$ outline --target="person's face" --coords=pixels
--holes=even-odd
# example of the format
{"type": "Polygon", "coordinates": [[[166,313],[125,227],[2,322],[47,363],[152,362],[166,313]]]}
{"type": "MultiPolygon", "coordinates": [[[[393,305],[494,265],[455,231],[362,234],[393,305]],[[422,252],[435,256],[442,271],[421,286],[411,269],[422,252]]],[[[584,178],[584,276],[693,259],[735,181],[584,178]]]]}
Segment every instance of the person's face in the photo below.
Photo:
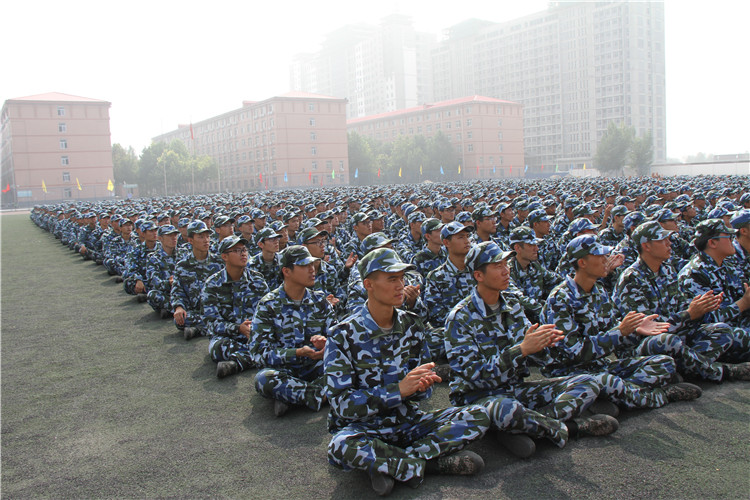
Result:
{"type": "Polygon", "coordinates": [[[518,255],[517,259],[520,259],[531,262],[532,261],[536,261],[538,258],[538,250],[539,248],[537,244],[521,243],[514,245],[516,251],[518,255]]]}
{"type": "Polygon", "coordinates": [[[210,232],[201,232],[193,235],[189,240],[191,244],[194,249],[200,252],[208,252],[210,247],[210,232]]]}
{"type": "Polygon", "coordinates": [[[146,242],[149,243],[156,242],[157,238],[157,229],[149,229],[151,230],[144,231],[144,237],[146,242]]]}
{"type": "Polygon", "coordinates": [[[493,217],[484,217],[480,220],[478,220],[475,224],[477,231],[483,231],[492,234],[497,231],[497,221],[496,217],[492,216],[493,217]]]}
{"type": "Polygon", "coordinates": [[[296,232],[299,227],[300,223],[300,216],[296,215],[290,219],[289,220],[287,224],[288,224],[288,230],[292,232],[296,232]]]}
{"type": "Polygon", "coordinates": [[[287,228],[283,228],[283,229],[277,232],[280,236],[279,241],[279,246],[288,244],[288,238],[289,240],[287,228]]]}
{"type": "Polygon", "coordinates": [[[582,271],[586,273],[591,277],[600,278],[606,277],[607,273],[606,268],[606,262],[609,255],[592,255],[590,254],[579,260],[579,271],[582,271]]]}
{"type": "Polygon", "coordinates": [[[376,219],[372,221],[371,220],[371,225],[372,229],[371,232],[382,232],[384,228],[384,220],[385,219],[381,218],[380,219],[376,219]]]}
{"type": "Polygon", "coordinates": [[[465,256],[469,251],[471,247],[471,242],[469,238],[469,232],[464,230],[452,236],[451,238],[443,240],[443,242],[447,249],[450,255],[465,256]]]}
{"type": "Polygon", "coordinates": [[[510,270],[506,259],[502,261],[488,264],[485,268],[484,272],[478,271],[474,273],[475,279],[488,288],[499,291],[507,289],[510,279],[510,270]]]}
{"type": "Polygon", "coordinates": [[[325,219],[319,226],[315,226],[318,231],[325,231],[329,233],[329,234],[333,232],[333,229],[331,223],[331,219],[325,219]]]}
{"type": "Polygon", "coordinates": [[[363,281],[363,285],[367,291],[368,295],[368,299],[387,305],[395,307],[399,307],[403,304],[404,298],[404,278],[405,272],[403,271],[393,273],[389,273],[381,271],[375,271],[367,276],[363,281]]]}
{"type": "Polygon", "coordinates": [[[222,259],[227,267],[243,268],[247,265],[248,257],[248,251],[244,244],[240,243],[232,247],[227,251],[221,254],[222,259]]]}
{"type": "Polygon", "coordinates": [[[368,236],[368,235],[372,234],[373,230],[372,221],[366,220],[367,221],[358,222],[356,225],[356,232],[362,237],[368,236]]]}
{"type": "Polygon", "coordinates": [[[533,229],[538,237],[543,237],[549,234],[551,225],[550,221],[546,220],[547,221],[539,221],[533,225],[533,229]]]}
{"type": "Polygon", "coordinates": [[[455,207],[449,207],[440,212],[442,221],[446,223],[452,222],[455,218],[455,207]]]}
{"type": "Polygon", "coordinates": [[[105,230],[109,227],[110,223],[110,219],[108,218],[104,218],[99,221],[99,223],[100,227],[105,230]]]}
{"type": "Polygon", "coordinates": [[[285,267],[286,271],[284,271],[285,279],[290,281],[295,284],[306,287],[313,287],[315,283],[315,270],[314,263],[306,265],[296,265],[291,269],[285,267]]]}
{"type": "Polygon", "coordinates": [[[674,231],[678,231],[678,226],[677,222],[673,220],[669,220],[669,221],[662,222],[660,223],[663,228],[667,230],[674,231]]]}
{"type": "Polygon", "coordinates": [[[305,244],[309,251],[312,256],[318,258],[322,259],[324,257],[325,247],[327,243],[327,239],[320,235],[319,235],[307,241],[305,244]]]}
{"type": "Polygon", "coordinates": [[[244,223],[239,225],[238,228],[240,232],[244,235],[249,235],[253,233],[253,226],[252,222],[246,222],[244,223]]]}
{"type": "Polygon", "coordinates": [[[691,219],[696,216],[696,211],[694,205],[690,205],[685,209],[684,213],[686,217],[691,219]]]}
{"type": "Polygon", "coordinates": [[[434,231],[427,232],[424,236],[428,243],[435,245],[435,244],[440,245],[442,245],[441,237],[440,232],[439,230],[432,230],[434,231]]]}
{"type": "Polygon", "coordinates": [[[168,248],[175,248],[178,240],[178,233],[166,234],[168,235],[159,236],[159,239],[163,247],[168,248]]]}
{"type": "Polygon", "coordinates": [[[121,232],[122,232],[124,236],[130,236],[132,233],[133,229],[133,225],[132,223],[128,223],[121,226],[121,232]]]}
{"type": "Polygon", "coordinates": [[[635,209],[635,202],[626,202],[623,204],[627,207],[628,211],[634,211],[635,209]]]}
{"type": "Polygon", "coordinates": [[[227,223],[221,226],[216,229],[218,236],[219,241],[233,234],[234,232],[234,227],[232,223],[227,223]]]}
{"type": "Polygon", "coordinates": [[[187,227],[185,226],[181,227],[178,227],[178,230],[181,235],[183,238],[183,240],[187,240],[187,227]]]}
{"type": "Polygon", "coordinates": [[[258,244],[261,249],[261,251],[266,252],[271,252],[275,253],[279,251],[281,237],[274,237],[276,238],[265,239],[258,244]]]}
{"type": "Polygon", "coordinates": [[[254,225],[258,230],[263,229],[266,225],[266,218],[258,218],[253,221],[254,225]]]}
{"type": "Polygon", "coordinates": [[[514,209],[509,207],[502,211],[500,215],[501,215],[501,222],[502,222],[506,225],[512,221],[515,216],[515,212],[514,209]]]}
{"type": "Polygon", "coordinates": [[[714,238],[709,241],[709,245],[713,246],[718,254],[723,257],[727,257],[735,254],[736,250],[733,245],[734,236],[723,232],[719,236],[714,238]]]}
{"type": "Polygon", "coordinates": [[[671,248],[672,245],[669,237],[659,240],[649,241],[642,243],[642,248],[645,253],[653,258],[663,262],[669,259],[672,253],[671,248]]]}

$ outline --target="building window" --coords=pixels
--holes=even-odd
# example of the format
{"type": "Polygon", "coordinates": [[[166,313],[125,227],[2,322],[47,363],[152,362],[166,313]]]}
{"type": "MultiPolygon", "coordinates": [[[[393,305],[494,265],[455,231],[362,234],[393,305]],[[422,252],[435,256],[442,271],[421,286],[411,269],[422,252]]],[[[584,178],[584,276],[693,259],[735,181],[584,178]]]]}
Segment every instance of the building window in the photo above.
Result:
{"type": "Polygon", "coordinates": [[[69,165],[69,157],[67,156],[61,156],[61,165],[66,166],[64,165],[69,165]]]}
{"type": "Polygon", "coordinates": [[[67,198],[72,198],[72,189],[70,188],[64,188],[63,193],[64,197],[67,198]]]}
{"type": "Polygon", "coordinates": [[[467,119],[466,122],[466,126],[471,126],[472,124],[472,119],[467,119]]]}
{"type": "Polygon", "coordinates": [[[310,132],[310,139],[311,141],[315,141],[317,136],[315,132],[310,132]]]}
{"type": "Polygon", "coordinates": [[[468,139],[472,139],[473,137],[473,133],[472,131],[468,131],[467,133],[467,137],[468,139]]]}
{"type": "Polygon", "coordinates": [[[65,133],[67,130],[66,123],[62,122],[58,123],[58,132],[63,133],[65,133]]]}
{"type": "Polygon", "coordinates": [[[498,145],[498,150],[499,152],[503,152],[503,145],[501,144],[498,145]]]}
{"type": "Polygon", "coordinates": [[[473,152],[473,144],[469,144],[468,147],[468,152],[473,152]]]}
{"type": "Polygon", "coordinates": [[[331,160],[327,160],[326,163],[326,171],[331,170],[333,170],[332,163],[332,161],[331,160]]]}
{"type": "Polygon", "coordinates": [[[310,126],[315,126],[315,118],[310,118],[309,122],[310,126]]]}
{"type": "Polygon", "coordinates": [[[311,149],[311,155],[315,155],[317,154],[317,150],[315,146],[312,146],[311,149]]]}
{"type": "Polygon", "coordinates": [[[339,167],[340,171],[344,172],[344,162],[345,161],[341,160],[339,162],[339,167]]]}
{"type": "Polygon", "coordinates": [[[67,149],[68,145],[67,144],[67,140],[65,139],[60,139],[59,141],[60,149],[67,149]]]}
{"type": "Polygon", "coordinates": [[[315,110],[315,105],[313,103],[309,103],[308,106],[308,111],[312,111],[311,112],[315,110]]]}
{"type": "Polygon", "coordinates": [[[317,170],[317,161],[313,161],[312,164],[312,170],[317,170]]]}
{"type": "Polygon", "coordinates": [[[63,172],[62,174],[62,178],[63,182],[70,182],[70,173],[68,172],[63,172]]]}
{"type": "Polygon", "coordinates": [[[501,140],[503,139],[503,134],[500,130],[498,133],[498,139],[501,140]]]}
{"type": "Polygon", "coordinates": [[[60,116],[65,116],[65,108],[62,106],[58,106],[57,111],[57,115],[60,116]]]}

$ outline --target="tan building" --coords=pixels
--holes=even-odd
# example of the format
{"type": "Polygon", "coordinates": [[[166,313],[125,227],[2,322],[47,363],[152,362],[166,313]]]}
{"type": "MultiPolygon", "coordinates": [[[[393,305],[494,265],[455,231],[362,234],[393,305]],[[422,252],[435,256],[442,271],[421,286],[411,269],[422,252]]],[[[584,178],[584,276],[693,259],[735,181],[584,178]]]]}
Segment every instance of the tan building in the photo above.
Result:
{"type": "Polygon", "coordinates": [[[176,139],[184,142],[195,155],[207,155],[218,161],[220,177],[199,188],[203,191],[242,191],[264,189],[285,189],[349,184],[346,120],[346,100],[302,92],[291,92],[258,102],[244,101],[241,108],[189,125],[179,125],[178,129],[153,138],[154,142],[171,142],[176,139]]]}
{"type": "Polygon", "coordinates": [[[113,195],[107,188],[113,177],[113,168],[109,116],[111,102],[59,93],[49,93],[6,100],[0,117],[0,126],[2,138],[0,157],[3,206],[30,206],[36,203],[101,199],[113,195]]]}
{"type": "Polygon", "coordinates": [[[517,103],[483,96],[470,96],[361,118],[350,119],[347,123],[348,131],[383,142],[393,142],[401,136],[421,136],[430,137],[441,131],[447,137],[457,152],[464,179],[510,177],[524,177],[523,105],[517,103]]]}

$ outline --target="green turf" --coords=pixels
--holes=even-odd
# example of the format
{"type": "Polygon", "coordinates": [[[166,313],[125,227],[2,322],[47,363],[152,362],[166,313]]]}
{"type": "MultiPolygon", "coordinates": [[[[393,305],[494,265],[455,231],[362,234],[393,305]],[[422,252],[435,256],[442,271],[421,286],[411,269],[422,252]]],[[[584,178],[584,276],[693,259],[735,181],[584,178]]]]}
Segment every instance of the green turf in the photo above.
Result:
{"type": "MultiPolygon", "coordinates": [[[[271,403],[255,394],[252,372],[217,381],[205,338],[187,342],[179,337],[171,321],[159,320],[146,304],[138,304],[99,266],[81,260],[50,235],[34,226],[26,215],[2,215],[2,247],[2,496],[9,498],[125,498],[180,497],[283,498],[373,498],[364,473],[345,473],[327,464],[326,412],[295,410],[279,420],[273,417],[271,403]]],[[[537,456],[523,462],[498,449],[491,434],[471,448],[484,456],[488,468],[478,478],[429,477],[417,491],[397,484],[392,498],[747,498],[750,486],[750,383],[702,384],[704,396],[693,403],[676,403],[657,410],[632,412],[620,418],[620,430],[609,438],[575,440],[562,450],[540,441],[537,456]]],[[[439,386],[428,407],[447,405],[447,387],[439,386]]]]}

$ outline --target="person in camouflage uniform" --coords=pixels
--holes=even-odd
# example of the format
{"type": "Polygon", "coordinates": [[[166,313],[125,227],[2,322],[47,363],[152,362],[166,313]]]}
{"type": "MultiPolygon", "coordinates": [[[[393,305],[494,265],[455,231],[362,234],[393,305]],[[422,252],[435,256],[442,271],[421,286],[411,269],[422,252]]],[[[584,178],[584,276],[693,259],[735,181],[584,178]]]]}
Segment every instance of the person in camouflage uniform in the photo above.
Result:
{"type": "Polygon", "coordinates": [[[722,298],[710,291],[693,298],[687,308],[682,310],[676,272],[667,264],[671,250],[671,231],[663,229],[657,221],[652,221],[640,225],[632,234],[632,238],[640,255],[639,259],[621,274],[614,295],[614,301],[623,315],[632,310],[646,314],[657,314],[659,320],[671,323],[668,332],[645,338],[639,342],[634,336],[627,336],[617,348],[619,357],[642,355],[666,354],[672,357],[681,373],[717,382],[729,379],[750,379],[750,362],[743,365],[727,365],[716,361],[724,354],[730,351],[734,343],[732,329],[726,324],[705,324],[701,321],[705,315],[719,307],[722,298]]]}
{"type": "MultiPolygon", "coordinates": [[[[396,249],[399,255],[403,260],[408,262],[412,260],[415,255],[424,248],[424,241],[421,229],[422,223],[427,219],[423,212],[415,210],[408,215],[408,230],[398,235],[396,249]]],[[[376,232],[374,228],[372,232],[376,232]]]]}
{"type": "Polygon", "coordinates": [[[116,275],[116,271],[114,267],[114,260],[112,260],[110,251],[111,245],[115,238],[121,234],[120,224],[123,218],[120,214],[115,214],[110,217],[110,225],[108,231],[104,233],[101,239],[102,243],[102,252],[103,264],[109,275],[112,276],[116,275]]]}
{"type": "Polygon", "coordinates": [[[658,221],[662,228],[673,233],[670,237],[671,243],[671,255],[667,263],[677,274],[689,260],[694,252],[694,248],[680,236],[679,231],[676,214],[668,209],[665,208],[658,211],[652,220],[658,221]]]}
{"type": "Polygon", "coordinates": [[[260,252],[253,256],[248,262],[248,267],[255,272],[260,274],[265,280],[270,290],[277,288],[281,283],[281,270],[279,254],[279,246],[281,235],[277,234],[271,227],[265,227],[256,234],[255,240],[260,252]]]}
{"type": "Polygon", "coordinates": [[[354,254],[359,258],[362,259],[361,248],[361,242],[364,238],[372,233],[372,222],[367,214],[363,212],[358,212],[353,215],[352,220],[352,235],[345,241],[339,242],[341,245],[341,251],[342,255],[347,256],[354,254]]]}
{"type": "Polygon", "coordinates": [[[123,219],[120,223],[120,234],[112,239],[108,248],[107,267],[109,270],[111,268],[120,279],[115,280],[120,283],[122,280],[121,276],[125,272],[126,258],[130,251],[136,247],[139,240],[131,235],[135,224],[129,219],[123,219]]]}
{"type": "Polygon", "coordinates": [[[616,205],[610,212],[612,219],[611,225],[599,232],[599,240],[602,244],[607,246],[616,247],[626,236],[624,220],[628,213],[628,209],[623,205],[616,205]]]}
{"type": "Polygon", "coordinates": [[[136,295],[139,302],[146,302],[148,289],[146,285],[148,281],[147,278],[147,272],[148,258],[154,251],[158,249],[159,244],[157,240],[157,225],[152,221],[144,221],[141,225],[141,230],[144,235],[144,241],[137,244],[128,254],[126,260],[126,268],[123,274],[123,284],[125,292],[131,295],[136,295]]]}
{"type": "Polygon", "coordinates": [[[602,386],[601,394],[614,403],[629,408],[654,408],[663,406],[670,401],[694,399],[700,396],[700,387],[685,383],[665,385],[675,377],[676,367],[671,357],[663,355],[611,360],[609,357],[628,334],[653,335],[662,333],[668,328],[667,324],[654,321],[655,317],[630,310],[620,322],[615,305],[597,280],[606,275],[607,256],[612,249],[598,243],[594,234],[575,237],[568,245],[564,258],[574,266],[575,276],[569,276],[551,292],[542,311],[541,320],[545,323],[553,324],[564,333],[564,339],[549,349],[551,358],[541,372],[547,377],[591,372],[602,386]]]}
{"type": "Polygon", "coordinates": [[[737,335],[744,349],[744,354],[737,354],[736,361],[747,361],[750,357],[750,296],[750,286],[743,282],[744,276],[736,271],[729,258],[736,253],[732,240],[737,230],[727,226],[721,219],[708,219],[696,225],[696,236],[692,243],[699,251],[679,273],[678,282],[683,304],[689,302],[694,296],[704,294],[710,290],[722,295],[722,302],[719,308],[707,315],[708,322],[722,322],[744,330],[744,336],[738,330],[737,335]]]}
{"type": "Polygon", "coordinates": [[[553,272],[546,269],[538,262],[538,250],[541,240],[536,237],[532,229],[526,226],[519,226],[512,231],[510,237],[510,244],[515,255],[508,260],[508,265],[512,282],[519,288],[523,296],[522,304],[526,315],[531,322],[538,323],[539,315],[549,293],[554,287],[562,281],[562,277],[553,272]]]}
{"type": "Polygon", "coordinates": [[[421,225],[421,230],[425,243],[423,249],[416,253],[412,259],[411,263],[415,265],[417,271],[424,279],[432,271],[445,262],[448,256],[445,246],[443,245],[440,232],[443,226],[442,222],[435,218],[427,218],[421,225]]]}
{"type": "Polygon", "coordinates": [[[219,257],[209,252],[211,231],[202,220],[190,222],[187,231],[187,235],[192,251],[190,255],[176,264],[170,294],[172,310],[176,327],[183,332],[184,338],[188,340],[206,334],[206,327],[202,313],[201,300],[201,294],[207,278],[221,270],[223,263],[219,257]]]}
{"type": "Polygon", "coordinates": [[[207,278],[201,296],[202,313],[207,329],[207,333],[211,336],[208,351],[213,361],[217,363],[217,377],[222,378],[245,370],[254,366],[248,350],[248,343],[252,329],[252,320],[257,304],[269,291],[265,281],[261,275],[247,267],[248,255],[245,239],[232,235],[223,239],[217,248],[224,263],[223,269],[207,278]]]}
{"type": "Polygon", "coordinates": [[[538,261],[546,270],[553,271],[556,269],[560,259],[560,250],[551,234],[551,225],[550,221],[552,217],[546,213],[545,209],[537,209],[529,213],[527,220],[529,226],[541,241],[538,248],[538,261]]]}
{"type": "Polygon", "coordinates": [[[150,306],[164,319],[169,318],[172,314],[170,302],[170,294],[176,260],[176,249],[179,232],[173,225],[165,225],[158,228],[157,235],[160,244],[159,248],[149,255],[146,270],[146,276],[148,284],[147,300],[150,306]]]}
{"type": "Polygon", "coordinates": [[[448,313],[456,304],[470,293],[475,283],[471,273],[465,268],[465,258],[471,247],[470,234],[473,228],[454,221],[443,226],[441,230],[441,237],[448,252],[448,257],[443,264],[427,275],[425,282],[424,302],[428,312],[426,319],[434,327],[443,327],[448,313]]]}
{"type": "Polygon", "coordinates": [[[385,495],[391,491],[395,480],[419,486],[426,472],[476,474],[483,468],[482,458],[473,453],[459,450],[484,435],[490,423],[486,410],[483,406],[454,407],[426,412],[419,408],[419,402],[431,396],[432,385],[441,380],[432,370],[434,365],[423,336],[424,326],[418,316],[397,308],[404,301],[404,272],[415,267],[402,262],[394,250],[383,248],[370,252],[357,264],[368,294],[367,305],[330,330],[324,361],[328,396],[331,406],[328,418],[328,428],[332,436],[328,449],[328,461],[346,470],[357,469],[367,471],[376,494],[385,495]]]}
{"type": "MultiPolygon", "coordinates": [[[[736,272],[744,276],[744,283],[750,283],[750,209],[745,209],[736,212],[731,221],[732,227],[737,231],[733,245],[736,253],[728,258],[728,262],[735,267],[736,272]]],[[[749,193],[747,197],[750,197],[749,193]]]]}
{"type": "Polygon", "coordinates": [[[274,414],[278,417],[286,413],[290,405],[303,405],[315,411],[320,410],[325,401],[323,369],[323,351],[326,344],[326,332],[333,323],[334,314],[331,306],[323,293],[311,290],[314,285],[315,275],[314,258],[304,246],[292,245],[281,253],[283,284],[263,297],[259,303],[252,322],[252,332],[249,347],[253,362],[262,369],[256,374],[255,389],[263,396],[274,400],[274,414]]]}
{"type": "Polygon", "coordinates": [[[314,227],[309,227],[300,231],[298,238],[298,243],[308,249],[312,257],[317,258],[314,264],[315,268],[315,284],[312,290],[321,291],[337,313],[343,309],[347,295],[344,287],[339,280],[339,273],[330,263],[325,260],[326,255],[325,250],[328,240],[329,233],[325,230],[321,231],[314,227]]]}
{"type": "Polygon", "coordinates": [[[467,267],[472,271],[477,283],[471,294],[454,307],[447,318],[445,341],[452,374],[450,399],[452,404],[481,404],[487,407],[494,428],[512,433],[500,433],[500,442],[516,455],[526,458],[534,452],[535,445],[528,435],[540,438],[545,436],[561,448],[565,445],[570,435],[605,435],[614,432],[618,426],[617,420],[607,414],[576,421],[572,420],[594,403],[601,389],[591,375],[580,375],[531,382],[523,380],[529,376],[528,361],[562,338],[561,333],[551,325],[531,325],[515,295],[505,292],[511,279],[507,261],[514,256],[514,251],[504,252],[495,242],[484,242],[472,248],[466,258],[467,267]]]}

